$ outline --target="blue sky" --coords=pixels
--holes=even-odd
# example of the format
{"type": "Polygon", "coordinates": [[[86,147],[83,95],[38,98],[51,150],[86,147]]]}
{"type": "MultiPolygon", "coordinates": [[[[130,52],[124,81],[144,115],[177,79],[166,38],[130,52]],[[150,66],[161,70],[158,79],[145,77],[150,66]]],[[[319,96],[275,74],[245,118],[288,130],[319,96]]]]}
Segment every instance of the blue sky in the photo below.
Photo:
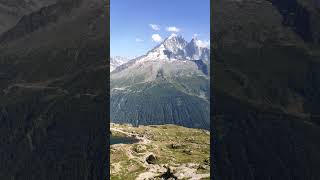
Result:
{"type": "Polygon", "coordinates": [[[110,27],[111,29],[110,34],[111,56],[121,56],[130,57],[139,56],[144,54],[164,39],[173,33],[181,35],[188,41],[197,33],[197,38],[203,41],[210,41],[210,0],[110,0],[110,27]]]}

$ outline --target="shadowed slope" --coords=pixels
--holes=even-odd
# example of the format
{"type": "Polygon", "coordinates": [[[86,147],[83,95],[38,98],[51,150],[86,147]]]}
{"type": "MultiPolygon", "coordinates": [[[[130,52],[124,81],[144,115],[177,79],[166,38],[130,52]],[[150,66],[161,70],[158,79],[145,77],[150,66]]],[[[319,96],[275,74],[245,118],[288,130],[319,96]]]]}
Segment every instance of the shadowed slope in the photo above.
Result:
{"type": "MultiPolygon", "coordinates": [[[[8,38],[7,42],[0,45],[0,70],[1,74],[0,115],[1,150],[0,161],[0,179],[103,179],[106,174],[106,128],[107,124],[106,105],[106,75],[109,71],[105,61],[108,54],[107,42],[109,37],[107,35],[109,13],[106,2],[91,0],[79,4],[76,0],[69,4],[69,14],[55,14],[60,17],[57,21],[46,24],[30,32],[27,27],[25,32],[17,39],[8,38]]],[[[42,17],[42,21],[47,22],[46,18],[50,18],[53,16],[42,16],[41,11],[35,12],[30,16],[37,14],[42,17]]],[[[19,24],[10,31],[24,31],[23,24],[19,24]]],[[[49,7],[54,9],[57,5],[49,7]]],[[[60,13],[58,9],[55,13],[60,13]]],[[[29,24],[24,22],[25,26],[29,24]]]]}
{"type": "MultiPolygon", "coordinates": [[[[309,15],[301,14],[298,7],[295,11],[290,9],[288,13],[294,13],[291,18],[286,16],[285,20],[292,18],[294,24],[285,24],[284,19],[282,9],[290,4],[282,4],[276,5],[277,1],[270,2],[266,1],[226,1],[222,0],[212,3],[212,14],[214,18],[212,39],[214,51],[213,64],[215,114],[212,128],[216,129],[214,149],[215,165],[214,174],[216,178],[229,180],[236,179],[316,179],[320,177],[318,169],[320,157],[319,128],[319,99],[320,66],[319,47],[315,33],[320,30],[312,23],[308,30],[302,28],[300,17],[309,18],[309,23],[313,22],[313,17],[319,16],[318,12],[313,11],[311,6],[305,6],[304,11],[308,11],[309,15]]],[[[301,7],[309,1],[298,1],[293,5],[301,7]]]]}

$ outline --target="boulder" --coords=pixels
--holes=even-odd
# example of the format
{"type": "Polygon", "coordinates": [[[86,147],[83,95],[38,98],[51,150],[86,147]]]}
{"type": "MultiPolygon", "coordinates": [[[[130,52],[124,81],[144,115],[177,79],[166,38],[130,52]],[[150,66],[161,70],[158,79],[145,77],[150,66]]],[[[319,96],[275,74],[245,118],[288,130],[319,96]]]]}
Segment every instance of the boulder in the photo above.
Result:
{"type": "Polygon", "coordinates": [[[146,151],[147,150],[146,146],[139,144],[135,146],[134,146],[133,150],[138,153],[142,153],[146,151]]]}
{"type": "Polygon", "coordinates": [[[149,164],[156,164],[157,162],[157,157],[154,155],[153,154],[149,155],[146,159],[146,162],[149,164]]]}
{"type": "Polygon", "coordinates": [[[170,167],[167,167],[167,171],[159,177],[163,178],[161,179],[172,180],[177,180],[178,179],[177,176],[174,175],[174,173],[170,167]]]}
{"type": "Polygon", "coordinates": [[[182,147],[182,145],[180,144],[171,144],[171,148],[174,149],[178,149],[182,147]]]}

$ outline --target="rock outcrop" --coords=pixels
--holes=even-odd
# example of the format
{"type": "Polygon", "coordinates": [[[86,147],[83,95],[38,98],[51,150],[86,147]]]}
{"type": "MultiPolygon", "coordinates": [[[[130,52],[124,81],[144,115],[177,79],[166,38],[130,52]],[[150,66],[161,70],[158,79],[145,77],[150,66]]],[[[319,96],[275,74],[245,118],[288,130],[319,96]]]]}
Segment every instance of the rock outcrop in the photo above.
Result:
{"type": "Polygon", "coordinates": [[[204,178],[210,179],[210,164],[208,160],[210,156],[210,135],[199,129],[186,128],[184,127],[173,125],[163,125],[145,126],[133,127],[126,124],[117,124],[111,123],[111,131],[117,136],[125,136],[130,137],[134,135],[141,140],[131,144],[123,143],[119,143],[111,145],[111,158],[110,162],[111,172],[111,179],[134,179],[138,180],[153,179],[189,179],[200,180],[204,178]],[[192,136],[194,141],[192,142],[186,140],[185,136],[192,136]],[[192,150],[193,153],[186,155],[184,147],[189,147],[188,153],[192,150]],[[137,150],[138,149],[143,149],[143,151],[137,150]]]}

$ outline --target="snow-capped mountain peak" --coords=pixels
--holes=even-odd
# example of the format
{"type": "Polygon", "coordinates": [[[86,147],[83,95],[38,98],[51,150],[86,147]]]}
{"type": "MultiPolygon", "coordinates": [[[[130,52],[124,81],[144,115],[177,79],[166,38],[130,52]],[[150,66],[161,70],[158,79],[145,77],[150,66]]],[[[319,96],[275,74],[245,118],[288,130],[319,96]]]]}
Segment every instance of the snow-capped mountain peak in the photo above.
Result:
{"type": "Polygon", "coordinates": [[[171,39],[177,37],[177,34],[173,33],[166,39],[171,39]]]}
{"type": "Polygon", "coordinates": [[[128,58],[119,56],[113,56],[115,57],[110,57],[110,72],[111,72],[119,66],[127,62],[128,60],[128,58]]]}
{"type": "Polygon", "coordinates": [[[209,41],[205,42],[200,40],[196,40],[196,45],[201,48],[209,48],[210,44],[210,42],[209,41]]]}
{"type": "Polygon", "coordinates": [[[192,45],[193,43],[195,47],[200,48],[210,48],[210,42],[208,41],[204,41],[200,40],[196,37],[195,38],[194,36],[190,42],[192,45]]]}
{"type": "Polygon", "coordinates": [[[203,41],[196,39],[198,38],[194,38],[189,42],[188,42],[180,35],[174,34],[172,34],[154,48],[146,53],[147,54],[134,59],[135,62],[156,61],[173,61],[180,60],[184,61],[191,60],[198,60],[209,61],[210,55],[209,45],[208,47],[203,41]]]}
{"type": "Polygon", "coordinates": [[[172,34],[167,38],[160,44],[153,49],[154,50],[149,51],[146,58],[155,60],[156,59],[177,60],[198,60],[200,59],[205,60],[209,60],[210,56],[209,48],[209,44],[208,42],[199,40],[195,37],[189,42],[188,42],[180,35],[174,34],[172,34]]]}
{"type": "Polygon", "coordinates": [[[177,51],[177,49],[181,49],[185,48],[186,44],[187,46],[187,41],[180,35],[173,34],[171,35],[163,41],[163,43],[166,48],[166,49],[170,50],[177,51]]]}

